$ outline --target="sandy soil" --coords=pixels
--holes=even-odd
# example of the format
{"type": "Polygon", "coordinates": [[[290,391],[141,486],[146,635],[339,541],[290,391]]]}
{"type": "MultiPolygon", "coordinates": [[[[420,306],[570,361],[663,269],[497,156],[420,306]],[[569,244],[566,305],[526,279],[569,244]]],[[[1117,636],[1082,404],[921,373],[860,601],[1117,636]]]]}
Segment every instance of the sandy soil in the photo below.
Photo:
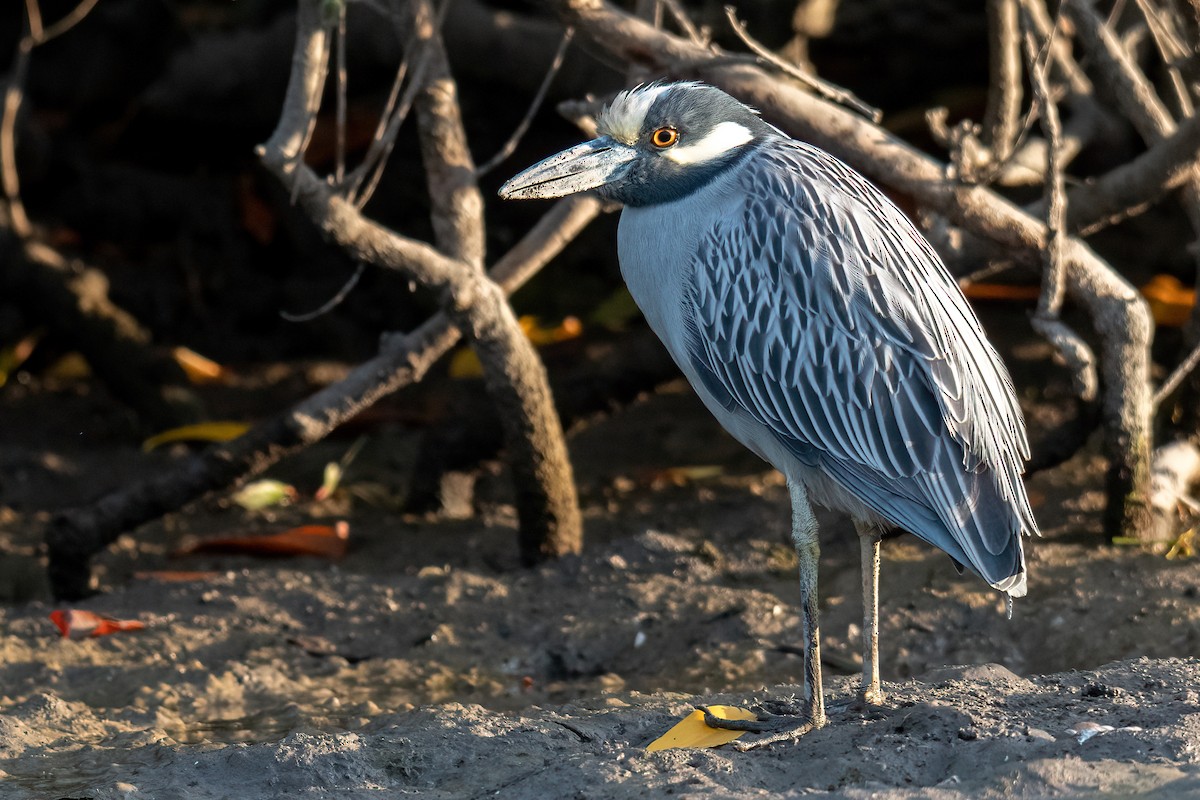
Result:
{"type": "MultiPolygon", "coordinates": [[[[148,622],[146,631],[78,642],[59,639],[38,568],[37,541],[46,513],[179,457],[170,451],[144,458],[126,420],[96,391],[77,386],[9,391],[3,406],[11,435],[0,447],[0,799],[368,797],[414,794],[451,798],[760,797],[829,793],[841,797],[1200,797],[1200,563],[1099,545],[1099,462],[1090,453],[1032,480],[1031,491],[1046,536],[1032,545],[1030,594],[1006,621],[1000,597],[909,536],[885,541],[881,657],[888,703],[870,712],[852,705],[859,619],[857,541],[845,520],[823,517],[822,623],[832,724],[797,743],[742,754],[729,748],[647,754],[644,747],[699,701],[744,704],[792,695],[800,678],[795,560],[787,543],[787,499],[781,481],[719,432],[685,388],[676,386],[571,434],[590,536],[583,556],[529,570],[517,568],[512,515],[500,473],[483,480],[479,519],[433,520],[342,497],[257,516],[211,501],[123,539],[99,560],[100,594],[77,607],[148,622]],[[171,558],[177,546],[216,533],[267,531],[324,518],[351,521],[351,551],[342,562],[212,555],[171,558]],[[205,579],[169,583],[137,574],[162,569],[215,571],[205,579]],[[1114,728],[1081,742],[1077,732],[1096,725],[1114,728]],[[36,423],[48,414],[56,420],[54,440],[36,423]],[[679,471],[682,465],[716,465],[718,470],[679,471]]],[[[417,435],[398,426],[373,431],[349,482],[398,487],[417,435]]],[[[343,453],[350,440],[335,439],[285,466],[279,473],[311,491],[323,463],[343,453]]]]}

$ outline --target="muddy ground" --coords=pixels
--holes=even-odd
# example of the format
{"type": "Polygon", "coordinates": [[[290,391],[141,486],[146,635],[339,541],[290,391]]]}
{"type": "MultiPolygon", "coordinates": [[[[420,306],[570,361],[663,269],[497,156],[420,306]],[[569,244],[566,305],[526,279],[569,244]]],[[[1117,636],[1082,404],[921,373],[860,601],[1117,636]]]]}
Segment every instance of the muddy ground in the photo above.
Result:
{"type": "MultiPolygon", "coordinates": [[[[407,515],[394,508],[420,432],[400,423],[375,425],[339,496],[257,515],[213,499],[124,538],[98,560],[98,595],[76,607],[147,622],[145,631],[76,642],[59,638],[39,566],[38,539],[48,513],[179,459],[181,449],[142,455],[130,419],[88,381],[34,382],[5,389],[0,471],[0,797],[15,800],[69,798],[482,797],[530,798],[761,797],[831,793],[840,797],[1200,797],[1200,561],[1100,545],[1101,463],[1092,450],[1030,480],[1031,493],[1045,536],[1029,547],[1030,592],[1006,621],[1000,596],[909,536],[886,540],[883,553],[881,656],[888,705],[868,712],[852,705],[859,629],[857,542],[847,521],[823,516],[822,618],[831,724],[797,744],[744,753],[729,748],[646,753],[644,747],[699,701],[745,705],[794,693],[801,675],[794,557],[787,543],[787,497],[781,481],[719,431],[684,385],[676,384],[571,432],[589,539],[583,555],[529,570],[518,567],[513,516],[502,471],[484,476],[478,488],[479,517],[459,521],[407,515]],[[185,544],[217,534],[244,534],[339,518],[351,522],[350,552],[343,560],[171,554],[185,544]],[[185,582],[143,574],[160,570],[208,572],[185,582]],[[1112,727],[1081,742],[1081,732],[1112,727]]],[[[341,435],[282,466],[276,473],[311,493],[326,461],[338,459],[354,439],[341,435]]]]}

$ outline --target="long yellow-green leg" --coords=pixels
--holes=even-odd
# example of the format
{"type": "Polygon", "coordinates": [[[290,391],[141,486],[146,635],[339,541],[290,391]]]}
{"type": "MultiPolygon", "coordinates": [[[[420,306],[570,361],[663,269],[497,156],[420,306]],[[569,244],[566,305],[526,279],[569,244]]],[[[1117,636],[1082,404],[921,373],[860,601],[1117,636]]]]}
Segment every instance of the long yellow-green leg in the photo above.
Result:
{"type": "Polygon", "coordinates": [[[792,509],[792,535],[799,562],[800,593],[805,659],[801,708],[796,709],[790,704],[783,704],[788,710],[783,714],[762,714],[758,720],[724,720],[713,715],[703,706],[698,707],[705,712],[705,723],[711,727],[755,732],[765,735],[748,742],[739,740],[732,745],[738,750],[747,750],[778,742],[793,740],[816,728],[824,726],[827,720],[822,688],[818,594],[818,573],[819,547],[817,522],[804,488],[789,481],[792,509]]]}
{"type": "Polygon", "coordinates": [[[800,596],[805,658],[803,689],[807,715],[814,727],[822,727],[826,722],[821,671],[818,580],[819,554],[818,528],[816,518],[803,487],[789,481],[789,490],[792,506],[792,535],[799,563],[800,596]]]}
{"type": "Polygon", "coordinates": [[[860,696],[867,703],[875,705],[882,704],[884,700],[879,673],[878,646],[878,594],[880,563],[880,547],[881,533],[876,526],[856,523],[860,540],[862,593],[863,599],[863,623],[862,628],[863,666],[860,696]]]}

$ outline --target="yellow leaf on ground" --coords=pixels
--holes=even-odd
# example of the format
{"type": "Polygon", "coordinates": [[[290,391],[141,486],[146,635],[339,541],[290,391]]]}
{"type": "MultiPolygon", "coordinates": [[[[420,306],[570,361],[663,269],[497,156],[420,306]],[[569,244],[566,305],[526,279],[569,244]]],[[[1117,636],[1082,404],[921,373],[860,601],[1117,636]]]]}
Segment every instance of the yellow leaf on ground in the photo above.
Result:
{"type": "MultiPolygon", "coordinates": [[[[646,747],[647,752],[676,748],[707,748],[716,747],[734,741],[745,732],[712,728],[705,724],[703,711],[695,710],[662,736],[646,747]]],[[[723,719],[754,720],[758,717],[748,710],[730,706],[713,705],[707,707],[714,716],[723,719]]]]}
{"type": "Polygon", "coordinates": [[[162,445],[175,442],[186,441],[224,442],[234,439],[246,432],[250,426],[246,423],[223,421],[187,425],[167,430],[145,440],[142,446],[144,452],[148,452],[162,445]]]}

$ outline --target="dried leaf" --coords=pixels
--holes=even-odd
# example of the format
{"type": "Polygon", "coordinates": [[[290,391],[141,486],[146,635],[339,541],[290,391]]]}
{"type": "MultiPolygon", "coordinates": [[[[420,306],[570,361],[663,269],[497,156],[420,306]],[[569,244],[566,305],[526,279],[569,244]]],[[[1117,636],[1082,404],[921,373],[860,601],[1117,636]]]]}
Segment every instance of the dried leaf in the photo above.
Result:
{"type": "Polygon", "coordinates": [[[1179,536],[1172,544],[1170,548],[1165,555],[1165,559],[1172,560],[1179,558],[1188,558],[1196,555],[1196,544],[1197,528],[1193,527],[1183,532],[1179,536]]]}
{"type": "Polygon", "coordinates": [[[274,479],[264,479],[249,483],[233,494],[230,498],[241,507],[253,511],[278,505],[286,505],[298,498],[298,492],[293,486],[274,479]]]}
{"type": "Polygon", "coordinates": [[[201,385],[220,381],[226,377],[226,369],[219,364],[185,347],[180,346],[172,349],[172,357],[179,365],[193,384],[201,385]]]}
{"type": "Polygon", "coordinates": [[[79,352],[68,352],[58,359],[45,369],[44,375],[60,380],[81,380],[91,376],[91,368],[87,361],[79,352]]]}
{"type": "Polygon", "coordinates": [[[328,498],[335,492],[339,485],[343,475],[343,470],[340,464],[336,462],[330,462],[325,465],[322,484],[317,490],[314,496],[317,501],[322,501],[328,498]]]}
{"type": "Polygon", "coordinates": [[[187,441],[222,442],[234,439],[246,432],[250,427],[247,423],[224,421],[216,421],[183,426],[164,431],[145,440],[142,446],[144,452],[148,452],[164,444],[187,441]]]}
{"type": "Polygon", "coordinates": [[[1158,325],[1179,327],[1187,322],[1196,298],[1195,291],[1184,286],[1179,279],[1171,275],[1160,274],[1155,276],[1141,288],[1141,292],[1148,302],[1154,319],[1158,325]]]}
{"type": "Polygon", "coordinates": [[[176,583],[212,580],[222,574],[218,571],[206,570],[150,570],[148,571],[136,571],[132,574],[135,580],[150,580],[165,583],[176,583]]]}
{"type": "Polygon", "coordinates": [[[58,628],[62,637],[74,640],[98,637],[114,633],[145,629],[145,623],[135,620],[123,620],[83,610],[55,610],[48,616],[58,628]]]}
{"type": "Polygon", "coordinates": [[[226,537],[202,541],[181,549],[175,554],[180,555],[206,552],[211,553],[226,553],[268,556],[313,556],[337,560],[344,556],[348,547],[349,525],[347,521],[340,521],[333,525],[305,525],[274,534],[245,537],[226,537]]]}
{"type": "Polygon", "coordinates": [[[975,300],[1037,302],[1041,290],[1039,286],[1033,285],[1023,285],[971,282],[960,286],[967,299],[975,300]]]}
{"type": "Polygon", "coordinates": [[[13,372],[19,369],[34,351],[43,334],[43,330],[32,333],[10,346],[0,349],[0,387],[4,386],[13,372]]]}
{"type": "MultiPolygon", "coordinates": [[[[579,319],[571,316],[565,317],[558,326],[544,327],[536,316],[524,315],[519,318],[519,324],[523,332],[530,341],[537,346],[543,346],[579,337],[582,333],[583,326],[579,319]]],[[[458,350],[451,359],[448,375],[457,379],[477,378],[482,376],[482,366],[474,350],[469,347],[465,347],[458,350]]]]}
{"type": "Polygon", "coordinates": [[[527,315],[520,317],[519,322],[522,330],[530,341],[539,347],[576,338],[582,335],[583,327],[579,319],[572,316],[565,317],[559,325],[551,327],[542,326],[538,317],[527,315]]]}
{"type": "Polygon", "coordinates": [[[366,441],[366,437],[359,436],[338,462],[328,462],[324,469],[322,484],[315,493],[315,500],[320,501],[325,500],[335,492],[343,479],[348,468],[361,450],[366,441]]]}
{"type": "MultiPolygon", "coordinates": [[[[662,736],[646,747],[647,752],[676,748],[707,748],[716,747],[734,741],[745,732],[712,728],[705,724],[703,711],[695,710],[662,736]]],[[[754,713],[737,707],[717,705],[706,706],[714,716],[724,719],[753,720],[757,718],[754,713]]]]}
{"type": "Polygon", "coordinates": [[[662,488],[668,486],[684,486],[692,482],[706,480],[719,477],[725,473],[722,465],[689,465],[650,470],[639,473],[638,477],[641,482],[656,488],[662,488]]]}

